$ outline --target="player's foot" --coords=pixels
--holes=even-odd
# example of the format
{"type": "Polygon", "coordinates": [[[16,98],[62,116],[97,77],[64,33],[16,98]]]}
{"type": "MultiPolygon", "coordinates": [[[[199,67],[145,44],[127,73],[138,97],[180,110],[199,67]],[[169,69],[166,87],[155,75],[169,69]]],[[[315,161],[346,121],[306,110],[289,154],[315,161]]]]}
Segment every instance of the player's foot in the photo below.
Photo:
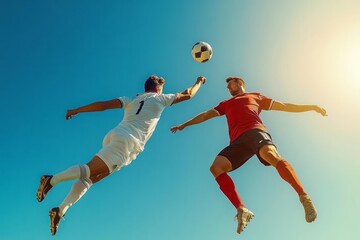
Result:
{"type": "Polygon", "coordinates": [[[64,216],[60,216],[59,211],[60,211],[59,207],[55,207],[57,208],[53,208],[49,211],[50,221],[50,230],[53,236],[56,234],[60,221],[64,216]]]}
{"type": "Polygon", "coordinates": [[[37,199],[39,202],[43,201],[47,193],[52,187],[52,185],[50,183],[52,176],[50,175],[43,175],[40,180],[40,184],[36,195],[37,195],[37,199]]]}
{"type": "Polygon", "coordinates": [[[312,222],[316,219],[317,215],[317,212],[309,196],[307,195],[301,195],[300,197],[300,201],[302,204],[304,208],[305,212],[305,218],[308,223],[312,222]]]}
{"type": "Polygon", "coordinates": [[[254,216],[254,214],[246,208],[245,207],[241,207],[237,209],[238,213],[237,213],[236,217],[238,221],[237,233],[240,234],[244,229],[247,225],[247,224],[254,216]]]}

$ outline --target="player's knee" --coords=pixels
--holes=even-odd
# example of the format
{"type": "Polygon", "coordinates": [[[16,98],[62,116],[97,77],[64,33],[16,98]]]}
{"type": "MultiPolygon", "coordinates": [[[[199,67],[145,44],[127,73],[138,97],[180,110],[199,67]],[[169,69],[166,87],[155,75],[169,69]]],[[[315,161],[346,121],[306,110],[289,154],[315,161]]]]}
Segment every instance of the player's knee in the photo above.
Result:
{"type": "Polygon", "coordinates": [[[264,146],[264,147],[260,149],[260,156],[265,159],[266,158],[268,159],[281,160],[281,157],[274,147],[270,146],[264,146]]]}
{"type": "Polygon", "coordinates": [[[211,173],[214,173],[215,169],[215,166],[213,165],[211,165],[209,169],[211,173]]]}
{"type": "Polygon", "coordinates": [[[263,157],[266,159],[276,159],[276,154],[274,154],[274,152],[270,150],[265,151],[263,153],[263,157]]]}
{"type": "Polygon", "coordinates": [[[93,184],[92,180],[89,178],[81,178],[80,180],[84,185],[88,190],[93,184]]]}
{"type": "Polygon", "coordinates": [[[226,157],[218,155],[215,159],[210,168],[210,172],[216,177],[221,174],[225,172],[227,172],[231,171],[232,167],[231,163],[230,162],[226,157]]]}
{"type": "Polygon", "coordinates": [[[90,170],[88,166],[89,165],[79,165],[80,171],[80,180],[84,185],[87,189],[89,189],[93,183],[91,179],[90,178],[90,170]]]}
{"type": "Polygon", "coordinates": [[[278,162],[282,160],[280,155],[275,151],[273,151],[273,149],[266,148],[268,149],[261,149],[260,154],[260,156],[262,159],[270,164],[275,167],[276,166],[278,162]]]}
{"type": "Polygon", "coordinates": [[[226,172],[222,167],[214,164],[213,163],[210,167],[210,172],[214,175],[212,176],[216,177],[221,174],[225,172],[226,172]]]}
{"type": "Polygon", "coordinates": [[[268,153],[270,157],[273,161],[277,163],[278,162],[283,160],[283,159],[279,154],[277,151],[271,151],[268,153]]]}
{"type": "Polygon", "coordinates": [[[80,171],[80,179],[89,178],[90,176],[90,170],[88,166],[89,165],[84,164],[86,165],[79,165],[80,171]]]}

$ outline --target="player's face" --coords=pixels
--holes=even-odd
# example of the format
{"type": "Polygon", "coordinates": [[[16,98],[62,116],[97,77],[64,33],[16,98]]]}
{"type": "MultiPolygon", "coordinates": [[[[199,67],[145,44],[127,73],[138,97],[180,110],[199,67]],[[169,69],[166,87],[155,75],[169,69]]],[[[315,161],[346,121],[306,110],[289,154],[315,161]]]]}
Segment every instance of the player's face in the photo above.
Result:
{"type": "Polygon", "coordinates": [[[241,83],[240,82],[235,80],[236,79],[234,79],[230,80],[227,84],[227,87],[231,95],[234,96],[240,93],[242,89],[241,87],[241,83]]]}

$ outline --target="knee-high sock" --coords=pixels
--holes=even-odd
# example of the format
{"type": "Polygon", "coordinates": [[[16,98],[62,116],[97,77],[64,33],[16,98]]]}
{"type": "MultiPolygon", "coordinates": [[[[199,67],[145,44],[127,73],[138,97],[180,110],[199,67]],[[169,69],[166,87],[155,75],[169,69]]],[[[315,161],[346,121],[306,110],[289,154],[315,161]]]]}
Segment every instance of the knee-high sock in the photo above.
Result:
{"type": "Polygon", "coordinates": [[[298,195],[302,195],[306,194],[299,180],[296,175],[294,170],[291,166],[286,160],[283,160],[279,162],[278,163],[276,167],[276,168],[280,176],[287,182],[291,185],[298,194],[298,195]]]}
{"type": "Polygon", "coordinates": [[[90,179],[81,179],[77,181],[73,184],[73,185],[70,192],[64,200],[60,205],[59,207],[60,211],[60,216],[64,216],[69,207],[70,207],[78,201],[87,191],[90,187],[91,187],[92,183],[90,179]]]}
{"type": "Polygon", "coordinates": [[[235,187],[234,183],[227,173],[223,173],[216,177],[217,184],[218,183],[221,190],[227,197],[237,210],[240,207],[244,207],[244,204],[241,199],[235,187]]]}
{"type": "Polygon", "coordinates": [[[50,182],[51,185],[53,186],[61,182],[71,180],[82,178],[89,178],[90,176],[90,171],[88,166],[86,165],[78,165],[76,166],[70,167],[70,168],[64,171],[54,175],[53,176],[50,182]]]}

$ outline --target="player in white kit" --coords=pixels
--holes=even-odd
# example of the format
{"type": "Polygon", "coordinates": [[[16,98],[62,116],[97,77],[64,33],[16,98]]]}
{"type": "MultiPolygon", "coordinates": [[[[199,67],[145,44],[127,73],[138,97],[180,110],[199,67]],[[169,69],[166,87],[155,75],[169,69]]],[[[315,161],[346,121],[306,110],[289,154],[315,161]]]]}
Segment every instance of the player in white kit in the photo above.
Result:
{"type": "Polygon", "coordinates": [[[165,79],[152,75],[145,81],[145,92],[133,98],[126,97],[122,97],[107,101],[97,102],[71,110],[67,110],[66,119],[70,119],[75,115],[79,113],[101,111],[118,108],[124,108],[124,116],[122,121],[113,129],[108,132],[103,141],[103,147],[87,164],[74,166],[64,171],[54,175],[43,175],[40,180],[40,184],[37,193],[37,200],[41,202],[52,187],[61,182],[76,179],[80,179],[73,184],[70,192],[61,204],[57,207],[51,209],[49,213],[50,217],[50,228],[52,235],[55,235],[60,221],[65,214],[69,207],[79,200],[93,184],[99,181],[112,173],[129,164],[135,159],[138,154],[144,150],[144,146],[151,136],[160,118],[161,114],[165,107],[187,100],[194,96],[206,80],[203,76],[198,77],[194,85],[181,93],[173,94],[162,94],[165,79]]]}

